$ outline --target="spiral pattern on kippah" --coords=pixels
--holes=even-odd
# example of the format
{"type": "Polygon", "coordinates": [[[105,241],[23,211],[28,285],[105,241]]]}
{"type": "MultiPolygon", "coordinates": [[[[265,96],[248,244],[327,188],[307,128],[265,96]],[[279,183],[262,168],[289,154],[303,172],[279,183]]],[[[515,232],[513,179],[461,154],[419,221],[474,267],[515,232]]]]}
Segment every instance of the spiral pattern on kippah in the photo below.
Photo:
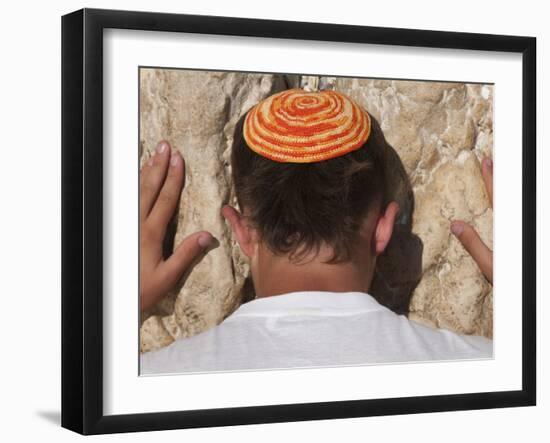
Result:
{"type": "Polygon", "coordinates": [[[243,135],[248,146],[256,153],[277,162],[308,163],[331,159],[358,149],[366,142],[370,134],[371,126],[369,114],[348,97],[341,93],[330,90],[315,92],[308,92],[301,89],[290,89],[268,97],[259,103],[249,111],[244,122],[243,135]]]}

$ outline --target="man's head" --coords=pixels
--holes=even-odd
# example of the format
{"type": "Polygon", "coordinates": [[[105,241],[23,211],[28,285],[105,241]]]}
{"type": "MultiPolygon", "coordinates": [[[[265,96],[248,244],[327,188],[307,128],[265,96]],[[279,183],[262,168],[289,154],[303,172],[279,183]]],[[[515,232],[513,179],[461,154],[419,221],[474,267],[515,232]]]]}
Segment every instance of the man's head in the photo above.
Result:
{"type": "Polygon", "coordinates": [[[385,151],[379,137],[369,137],[358,149],[329,159],[305,163],[279,162],[259,154],[249,146],[243,133],[246,115],[236,124],[231,159],[232,173],[236,196],[241,212],[227,206],[223,210],[224,215],[230,223],[235,236],[243,251],[251,260],[252,273],[255,287],[260,280],[265,281],[260,274],[269,270],[264,265],[283,261],[289,266],[293,264],[305,266],[309,263],[320,265],[319,269],[332,269],[325,265],[351,264],[365,267],[364,272],[370,282],[377,255],[383,252],[390,239],[396,214],[398,209],[395,203],[388,205],[386,191],[385,151]]]}

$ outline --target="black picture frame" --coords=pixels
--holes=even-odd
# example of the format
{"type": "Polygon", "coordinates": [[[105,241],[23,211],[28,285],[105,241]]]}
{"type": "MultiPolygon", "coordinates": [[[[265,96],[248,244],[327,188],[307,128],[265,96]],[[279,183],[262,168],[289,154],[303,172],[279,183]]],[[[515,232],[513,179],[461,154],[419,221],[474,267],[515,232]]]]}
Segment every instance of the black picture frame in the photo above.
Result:
{"type": "Polygon", "coordinates": [[[402,29],[221,17],[157,13],[83,9],[62,17],[62,426],[83,434],[93,434],[310,420],[524,406],[536,405],[536,38],[526,37],[402,29]],[[118,415],[103,415],[103,402],[102,272],[103,264],[103,168],[103,86],[103,31],[108,28],[310,40],[506,52],[522,54],[522,142],[523,224],[522,241],[522,389],[513,391],[330,402],[118,415]]]}

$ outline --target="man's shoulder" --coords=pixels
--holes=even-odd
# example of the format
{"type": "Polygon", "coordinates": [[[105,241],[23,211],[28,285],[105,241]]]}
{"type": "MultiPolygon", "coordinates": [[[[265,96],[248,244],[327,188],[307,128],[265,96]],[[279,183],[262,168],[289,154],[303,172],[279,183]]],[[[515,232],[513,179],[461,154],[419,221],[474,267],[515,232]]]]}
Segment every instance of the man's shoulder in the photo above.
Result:
{"type": "Polygon", "coordinates": [[[326,294],[316,294],[300,293],[295,299],[291,293],[268,300],[255,300],[242,306],[220,324],[195,336],[178,340],[166,348],[142,356],[142,366],[148,373],[245,369],[320,366],[475,358],[486,358],[492,356],[492,341],[481,337],[464,336],[451,331],[429,327],[397,314],[379,304],[370,296],[362,298],[358,293],[343,297],[336,293],[332,299],[326,294]]]}

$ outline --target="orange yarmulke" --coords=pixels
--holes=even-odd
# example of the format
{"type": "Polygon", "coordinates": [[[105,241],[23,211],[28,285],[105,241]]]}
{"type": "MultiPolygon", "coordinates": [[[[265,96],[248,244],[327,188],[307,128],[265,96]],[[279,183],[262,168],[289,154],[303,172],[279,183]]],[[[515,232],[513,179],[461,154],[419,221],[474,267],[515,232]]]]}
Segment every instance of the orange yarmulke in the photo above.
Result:
{"type": "Polygon", "coordinates": [[[249,111],[244,122],[243,135],[248,146],[258,154],[277,162],[308,163],[331,159],[358,149],[367,141],[371,130],[371,124],[369,114],[357,104],[344,94],[330,90],[315,92],[308,92],[301,89],[290,89],[271,96],[263,100],[249,111]]]}

